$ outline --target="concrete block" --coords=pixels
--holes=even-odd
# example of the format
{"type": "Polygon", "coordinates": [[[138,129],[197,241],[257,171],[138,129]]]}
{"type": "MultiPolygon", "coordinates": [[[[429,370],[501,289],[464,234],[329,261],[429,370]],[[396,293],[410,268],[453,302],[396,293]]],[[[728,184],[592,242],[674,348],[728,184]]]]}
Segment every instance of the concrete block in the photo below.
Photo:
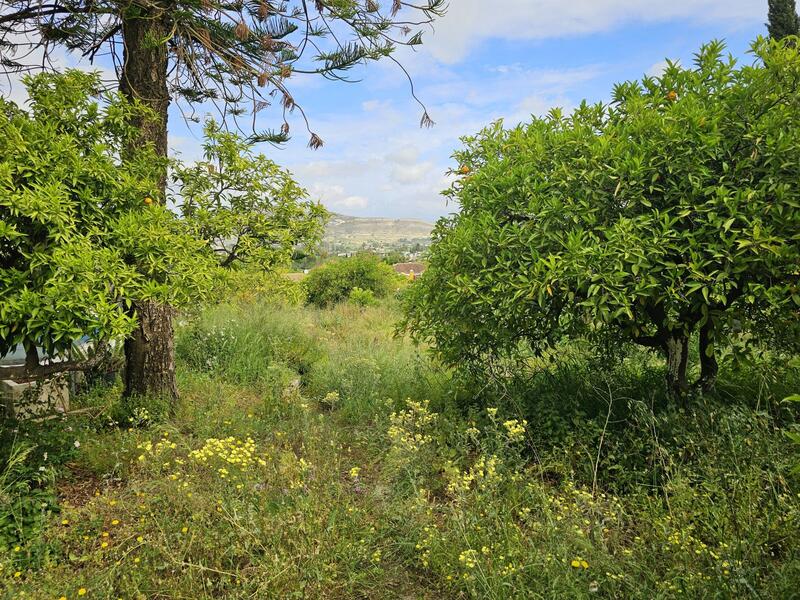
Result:
{"type": "Polygon", "coordinates": [[[23,419],[41,417],[56,413],[66,413],[69,409],[69,389],[68,378],[63,376],[27,383],[18,383],[7,380],[0,381],[0,407],[4,407],[6,415],[12,418],[23,419]]]}

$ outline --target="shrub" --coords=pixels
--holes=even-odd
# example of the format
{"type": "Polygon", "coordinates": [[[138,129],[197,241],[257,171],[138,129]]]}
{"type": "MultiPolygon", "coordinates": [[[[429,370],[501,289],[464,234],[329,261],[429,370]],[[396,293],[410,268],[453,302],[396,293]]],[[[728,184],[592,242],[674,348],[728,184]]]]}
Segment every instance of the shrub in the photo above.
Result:
{"type": "Polygon", "coordinates": [[[349,297],[350,302],[360,307],[364,307],[371,306],[376,304],[376,299],[374,294],[371,290],[367,290],[357,287],[351,290],[349,297]]]}
{"type": "Polygon", "coordinates": [[[355,288],[371,292],[375,297],[380,298],[387,296],[397,285],[397,276],[391,267],[384,263],[376,256],[364,253],[349,258],[332,261],[312,271],[304,281],[308,296],[308,302],[320,307],[329,307],[348,298],[355,288]]]}

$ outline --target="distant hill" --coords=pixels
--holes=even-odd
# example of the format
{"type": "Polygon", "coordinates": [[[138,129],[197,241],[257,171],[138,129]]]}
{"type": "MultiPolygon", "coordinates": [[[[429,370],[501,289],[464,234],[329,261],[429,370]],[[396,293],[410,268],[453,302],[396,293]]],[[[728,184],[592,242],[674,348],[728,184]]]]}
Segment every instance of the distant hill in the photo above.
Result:
{"type": "Polygon", "coordinates": [[[428,242],[434,225],[421,220],[407,219],[372,218],[355,217],[333,213],[329,220],[324,238],[324,243],[349,246],[370,243],[385,245],[393,245],[402,240],[428,242]]]}

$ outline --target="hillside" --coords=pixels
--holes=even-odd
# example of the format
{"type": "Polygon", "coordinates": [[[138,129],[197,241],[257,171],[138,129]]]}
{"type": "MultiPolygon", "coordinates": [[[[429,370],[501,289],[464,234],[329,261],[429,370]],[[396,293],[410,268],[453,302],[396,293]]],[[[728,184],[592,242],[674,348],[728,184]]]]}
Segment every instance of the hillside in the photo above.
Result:
{"type": "Polygon", "coordinates": [[[434,225],[425,221],[409,219],[369,218],[348,216],[334,213],[330,218],[324,238],[324,243],[339,246],[360,246],[364,244],[393,245],[404,242],[418,242],[426,246],[434,225]]]}

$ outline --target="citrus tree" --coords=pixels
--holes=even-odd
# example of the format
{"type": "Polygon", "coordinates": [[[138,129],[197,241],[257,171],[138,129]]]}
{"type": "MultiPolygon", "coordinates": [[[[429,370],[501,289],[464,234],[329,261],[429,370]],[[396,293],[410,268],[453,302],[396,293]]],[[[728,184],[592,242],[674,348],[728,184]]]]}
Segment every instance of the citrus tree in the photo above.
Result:
{"type": "Polygon", "coordinates": [[[291,174],[263,155],[254,153],[253,145],[236,134],[223,130],[215,121],[208,121],[205,127],[204,158],[190,166],[178,165],[174,172],[177,185],[175,200],[194,235],[206,241],[217,257],[219,265],[227,268],[238,264],[249,264],[268,269],[287,264],[297,246],[314,247],[322,236],[326,210],[317,202],[309,201],[307,192],[292,178],[291,174]]]}
{"type": "Polygon", "coordinates": [[[633,342],[661,352],[666,360],[668,389],[679,397],[687,392],[688,343],[694,333],[699,341],[700,386],[711,390],[717,375],[717,348],[731,332],[746,330],[756,339],[766,331],[752,323],[797,320],[800,303],[800,160],[800,56],[791,38],[783,43],[758,39],[753,45],[754,64],[739,66],[718,41],[702,47],[690,69],[671,62],[661,77],[616,85],[610,105],[584,103],[569,116],[555,109],[546,117],[507,130],[498,122],[464,141],[465,147],[456,153],[461,177],[446,194],[461,204],[460,213],[438,221],[428,270],[406,295],[406,324],[418,339],[430,341],[447,362],[479,364],[485,357],[521,349],[539,351],[570,337],[633,342]]]}
{"type": "Polygon", "coordinates": [[[394,270],[377,256],[369,253],[359,253],[354,256],[333,260],[313,269],[303,281],[309,303],[322,308],[329,307],[348,299],[355,289],[362,290],[357,295],[367,292],[378,298],[383,298],[398,287],[398,278],[394,270]]]}
{"type": "Polygon", "coordinates": [[[27,111],[8,101],[0,100],[0,357],[20,346],[26,351],[26,365],[0,369],[0,378],[27,380],[64,371],[87,369],[104,357],[101,350],[85,361],[62,360],[76,339],[87,336],[98,351],[129,334],[135,325],[132,302],[151,299],[180,305],[202,293],[210,274],[207,245],[191,236],[174,214],[151,199],[159,187],[160,160],[148,145],[120,159],[120,153],[138,134],[131,121],[148,117],[150,111],[127,102],[121,94],[102,95],[99,75],[70,70],[64,75],[42,74],[24,79],[30,100],[27,111]]]}

